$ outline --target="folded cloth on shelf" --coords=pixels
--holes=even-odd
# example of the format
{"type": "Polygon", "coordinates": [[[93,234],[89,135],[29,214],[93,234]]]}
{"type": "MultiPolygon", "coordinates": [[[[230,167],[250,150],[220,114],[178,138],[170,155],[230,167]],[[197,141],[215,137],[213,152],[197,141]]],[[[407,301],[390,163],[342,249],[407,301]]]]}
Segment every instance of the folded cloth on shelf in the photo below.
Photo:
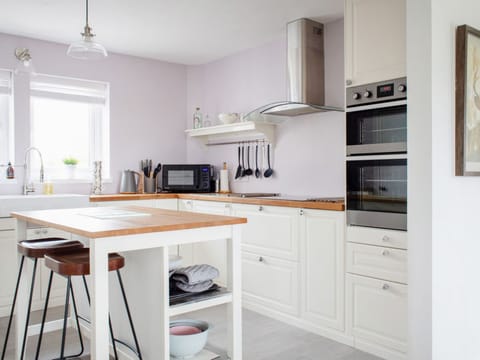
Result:
{"type": "Polygon", "coordinates": [[[208,280],[203,282],[202,282],[192,285],[186,284],[182,282],[179,281],[175,283],[176,287],[183,291],[191,293],[198,293],[203,292],[210,289],[214,284],[212,280],[208,280]]]}
{"type": "Polygon", "coordinates": [[[175,281],[188,285],[194,285],[202,283],[217,278],[219,275],[219,270],[211,265],[205,264],[198,265],[194,265],[182,268],[176,269],[172,277],[175,281]]]}

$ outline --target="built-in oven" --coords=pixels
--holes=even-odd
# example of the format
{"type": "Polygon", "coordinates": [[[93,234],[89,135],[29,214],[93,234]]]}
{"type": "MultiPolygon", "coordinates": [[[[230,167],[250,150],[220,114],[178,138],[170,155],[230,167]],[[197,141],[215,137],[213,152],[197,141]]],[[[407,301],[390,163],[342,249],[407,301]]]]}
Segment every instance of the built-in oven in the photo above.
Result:
{"type": "Polygon", "coordinates": [[[407,162],[406,155],[393,158],[389,156],[378,157],[358,158],[347,160],[347,192],[346,197],[347,221],[348,225],[375,227],[402,230],[407,230],[407,162]]]}
{"type": "Polygon", "coordinates": [[[347,180],[346,203],[347,225],[375,227],[402,230],[407,230],[407,128],[406,79],[401,78],[388,81],[347,88],[346,140],[347,148],[346,176],[347,180]]]}
{"type": "Polygon", "coordinates": [[[346,137],[347,149],[347,156],[398,153],[405,153],[407,149],[407,116],[406,93],[406,78],[348,88],[347,93],[346,137]]]}

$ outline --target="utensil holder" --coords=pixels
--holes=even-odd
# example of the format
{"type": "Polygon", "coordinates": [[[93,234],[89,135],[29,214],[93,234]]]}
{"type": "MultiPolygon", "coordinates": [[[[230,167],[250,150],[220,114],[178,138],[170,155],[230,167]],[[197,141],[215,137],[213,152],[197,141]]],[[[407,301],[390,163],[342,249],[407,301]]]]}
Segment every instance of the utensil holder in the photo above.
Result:
{"type": "Polygon", "coordinates": [[[155,193],[156,191],[156,179],[152,177],[145,177],[144,180],[144,192],[147,193],[155,193]]]}

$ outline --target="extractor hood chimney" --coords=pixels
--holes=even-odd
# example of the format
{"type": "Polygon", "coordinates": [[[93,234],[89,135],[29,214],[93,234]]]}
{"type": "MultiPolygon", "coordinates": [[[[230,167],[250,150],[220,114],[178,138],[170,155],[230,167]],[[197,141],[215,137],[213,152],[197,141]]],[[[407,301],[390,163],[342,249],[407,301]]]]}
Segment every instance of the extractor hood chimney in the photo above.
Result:
{"type": "Polygon", "coordinates": [[[326,111],[343,111],[343,109],[327,106],[325,106],[325,85],[324,62],[324,25],[309,19],[302,18],[291,22],[287,24],[287,69],[289,100],[268,106],[260,113],[271,115],[293,116],[326,111]]]}

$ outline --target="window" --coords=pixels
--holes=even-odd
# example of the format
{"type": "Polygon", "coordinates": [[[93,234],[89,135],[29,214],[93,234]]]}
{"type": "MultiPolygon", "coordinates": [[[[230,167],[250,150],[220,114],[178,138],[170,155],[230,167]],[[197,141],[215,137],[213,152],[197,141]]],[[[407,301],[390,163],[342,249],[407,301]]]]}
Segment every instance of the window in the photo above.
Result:
{"type": "Polygon", "coordinates": [[[10,161],[14,164],[14,134],[13,117],[12,94],[12,73],[9,71],[0,69],[0,165],[5,165],[10,161]]]}
{"type": "MultiPolygon", "coordinates": [[[[31,143],[42,152],[46,178],[53,180],[92,180],[93,174],[93,161],[102,160],[103,178],[109,178],[109,138],[108,83],[97,82],[43,75],[37,75],[31,82],[31,143]],[[79,161],[73,173],[62,161],[67,158],[74,158],[79,161]]],[[[32,156],[31,163],[32,174],[36,174],[40,165],[38,156],[32,156]]]]}

